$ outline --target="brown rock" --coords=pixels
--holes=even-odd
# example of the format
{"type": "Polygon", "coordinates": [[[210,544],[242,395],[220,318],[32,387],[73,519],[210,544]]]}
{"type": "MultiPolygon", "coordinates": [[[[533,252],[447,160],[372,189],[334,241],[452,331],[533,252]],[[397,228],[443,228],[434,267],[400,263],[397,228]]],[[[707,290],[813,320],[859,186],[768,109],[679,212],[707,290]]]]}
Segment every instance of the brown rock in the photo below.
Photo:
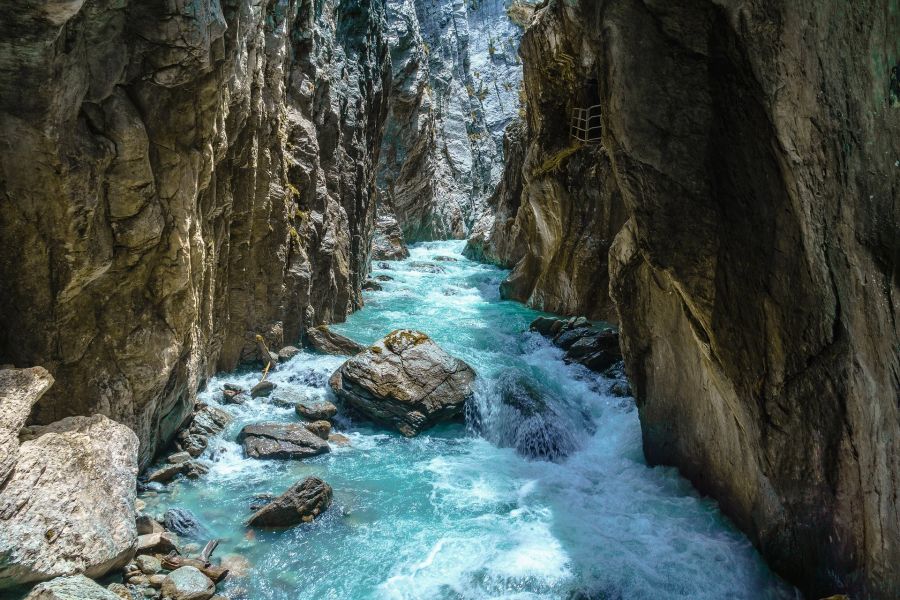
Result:
{"type": "Polygon", "coordinates": [[[305,332],[308,345],[317,351],[325,354],[340,355],[354,355],[362,351],[364,347],[352,340],[346,337],[332,331],[325,325],[309,329],[305,332]]]}
{"type": "Polygon", "coordinates": [[[238,442],[242,443],[246,455],[251,458],[264,459],[301,459],[329,452],[328,444],[301,424],[293,423],[262,423],[245,426],[241,431],[238,437],[238,442]]]}
{"type": "Polygon", "coordinates": [[[312,422],[304,423],[304,426],[311,432],[320,438],[326,441],[330,439],[331,423],[326,420],[318,420],[312,422]]]}
{"type": "Polygon", "coordinates": [[[332,490],[330,486],[319,478],[311,477],[295,484],[279,497],[253,514],[248,520],[248,526],[275,527],[286,527],[306,522],[311,522],[329,507],[332,501],[332,490]]]}
{"type": "Polygon", "coordinates": [[[318,421],[322,420],[327,421],[331,420],[337,413],[337,408],[333,403],[323,400],[307,400],[296,403],[295,411],[300,418],[309,421],[318,421]]]}

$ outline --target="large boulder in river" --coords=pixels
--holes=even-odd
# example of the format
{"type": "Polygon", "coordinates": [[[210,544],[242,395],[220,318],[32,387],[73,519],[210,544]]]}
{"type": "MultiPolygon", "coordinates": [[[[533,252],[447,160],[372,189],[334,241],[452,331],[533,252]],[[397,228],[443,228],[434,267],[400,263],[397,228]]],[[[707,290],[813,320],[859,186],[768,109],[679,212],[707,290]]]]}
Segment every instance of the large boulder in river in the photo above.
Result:
{"type": "Polygon", "coordinates": [[[16,465],[0,497],[0,557],[0,588],[80,573],[96,578],[125,565],[134,555],[137,537],[135,518],[136,478],[138,469],[138,438],[130,429],[101,415],[89,417],[70,417],[47,426],[30,428],[34,438],[22,443],[16,465]]]}
{"type": "Polygon", "coordinates": [[[174,600],[207,600],[215,594],[215,583],[194,566],[183,566],[166,575],[161,587],[162,596],[174,600]]]}
{"type": "Polygon", "coordinates": [[[54,382],[52,377],[42,366],[25,369],[0,369],[0,485],[7,478],[17,459],[19,448],[19,433],[27,420],[34,404],[54,382]]]}
{"type": "Polygon", "coordinates": [[[306,340],[308,345],[317,351],[324,354],[335,355],[354,355],[362,351],[364,347],[356,342],[344,336],[331,331],[325,324],[320,326],[307,329],[306,334],[306,340]]]}
{"type": "Polygon", "coordinates": [[[242,444],[246,455],[251,458],[264,459],[301,459],[329,452],[330,448],[328,443],[307,429],[303,424],[295,423],[261,423],[246,426],[241,431],[238,437],[238,442],[242,444]]]}
{"type": "Polygon", "coordinates": [[[248,520],[247,524],[251,526],[274,527],[286,527],[306,522],[310,522],[324,512],[331,504],[333,495],[332,488],[321,479],[314,477],[309,477],[304,480],[295,484],[279,497],[254,513],[248,520]]]}
{"type": "Polygon", "coordinates": [[[96,583],[92,580],[82,575],[60,577],[38,585],[26,596],[24,600],[122,600],[119,596],[96,583]]]}
{"type": "Polygon", "coordinates": [[[405,436],[413,436],[436,423],[462,417],[467,399],[471,397],[475,373],[469,365],[445,352],[424,333],[408,330],[399,330],[393,332],[368,349],[345,362],[332,376],[330,384],[334,392],[357,411],[376,422],[395,428],[405,436]]]}

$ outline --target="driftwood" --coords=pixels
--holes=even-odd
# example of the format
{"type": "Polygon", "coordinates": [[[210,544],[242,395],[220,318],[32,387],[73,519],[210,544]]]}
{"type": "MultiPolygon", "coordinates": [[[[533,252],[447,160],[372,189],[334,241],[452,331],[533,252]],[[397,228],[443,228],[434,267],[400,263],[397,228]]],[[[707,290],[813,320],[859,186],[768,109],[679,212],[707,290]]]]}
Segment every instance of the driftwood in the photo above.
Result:
{"type": "Polygon", "coordinates": [[[200,555],[200,559],[208,563],[212,554],[215,550],[219,543],[218,539],[208,541],[200,555]]]}
{"type": "Polygon", "coordinates": [[[175,570],[181,567],[190,566],[196,568],[215,583],[219,583],[228,575],[229,571],[223,567],[211,564],[207,561],[183,557],[173,553],[172,552],[161,560],[163,567],[168,570],[175,570]]]}

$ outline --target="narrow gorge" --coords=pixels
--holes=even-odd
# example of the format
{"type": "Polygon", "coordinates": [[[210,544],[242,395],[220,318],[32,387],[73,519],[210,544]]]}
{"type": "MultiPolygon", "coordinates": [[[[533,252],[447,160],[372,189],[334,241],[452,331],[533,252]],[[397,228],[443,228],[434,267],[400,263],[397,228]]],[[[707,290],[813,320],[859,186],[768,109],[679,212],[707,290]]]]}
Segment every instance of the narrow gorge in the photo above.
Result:
{"type": "Polygon", "coordinates": [[[900,117],[900,4],[895,0],[263,0],[9,0],[0,14],[0,599],[282,600],[325,598],[630,600],[644,598],[900,598],[900,117]]]}

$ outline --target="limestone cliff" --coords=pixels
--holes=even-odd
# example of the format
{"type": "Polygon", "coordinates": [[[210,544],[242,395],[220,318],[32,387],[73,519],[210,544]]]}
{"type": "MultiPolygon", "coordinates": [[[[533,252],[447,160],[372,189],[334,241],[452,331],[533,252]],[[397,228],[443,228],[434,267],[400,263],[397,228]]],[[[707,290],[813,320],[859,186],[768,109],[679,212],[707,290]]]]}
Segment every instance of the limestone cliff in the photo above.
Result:
{"type": "Polygon", "coordinates": [[[700,0],[685,3],[549,0],[522,41],[528,104],[522,194],[497,198],[497,220],[471,247],[495,260],[517,265],[505,289],[538,306],[571,313],[595,306],[597,317],[606,315],[607,277],[594,267],[608,263],[625,358],[640,411],[646,457],[650,463],[676,465],[703,491],[713,495],[777,570],[813,598],[845,591],[857,598],[894,598],[900,595],[900,518],[897,501],[900,477],[900,330],[897,277],[900,269],[900,111],[890,107],[891,67],[900,62],[900,14],[893,0],[855,2],[700,0]],[[566,140],[572,109],[594,103],[602,106],[602,144],[585,148],[566,140]],[[591,248],[595,264],[567,259],[580,255],[571,248],[591,248]],[[556,93],[563,80],[571,80],[568,99],[556,93]],[[596,218],[571,215],[589,209],[596,218]]]}
{"type": "Polygon", "coordinates": [[[216,369],[230,369],[254,352],[254,335],[262,332],[272,348],[296,339],[305,325],[341,319],[358,305],[374,218],[374,178],[390,73],[382,3],[297,0],[257,3],[211,0],[51,0],[4,3],[0,9],[0,256],[0,363],[46,366],[57,382],[35,407],[35,421],[47,423],[69,415],[102,413],[131,426],[141,439],[141,460],[144,464],[190,412],[197,387],[216,369]]]}
{"type": "Polygon", "coordinates": [[[465,237],[481,213],[487,197],[494,191],[503,171],[502,141],[504,128],[518,114],[521,67],[517,52],[523,29],[508,13],[514,5],[528,12],[530,4],[519,0],[389,0],[387,13],[389,42],[393,67],[389,107],[378,172],[379,199],[386,213],[395,214],[407,241],[415,241],[465,237]]]}

